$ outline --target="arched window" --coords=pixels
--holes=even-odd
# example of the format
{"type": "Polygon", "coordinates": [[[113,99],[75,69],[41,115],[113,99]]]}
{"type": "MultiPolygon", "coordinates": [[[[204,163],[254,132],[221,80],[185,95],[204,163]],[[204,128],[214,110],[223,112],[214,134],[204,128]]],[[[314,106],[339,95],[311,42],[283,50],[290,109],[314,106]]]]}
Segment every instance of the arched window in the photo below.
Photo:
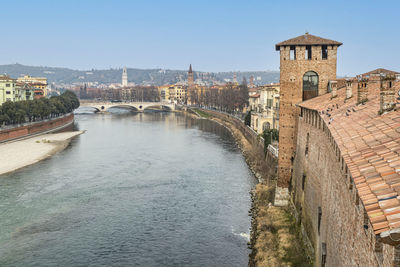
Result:
{"type": "Polygon", "coordinates": [[[270,123],[268,122],[264,122],[263,125],[263,131],[271,129],[270,128],[270,123]]]}
{"type": "Polygon", "coordinates": [[[318,74],[312,71],[308,71],[310,72],[306,72],[303,77],[303,101],[310,99],[314,97],[318,96],[318,85],[319,81],[318,74]]]}

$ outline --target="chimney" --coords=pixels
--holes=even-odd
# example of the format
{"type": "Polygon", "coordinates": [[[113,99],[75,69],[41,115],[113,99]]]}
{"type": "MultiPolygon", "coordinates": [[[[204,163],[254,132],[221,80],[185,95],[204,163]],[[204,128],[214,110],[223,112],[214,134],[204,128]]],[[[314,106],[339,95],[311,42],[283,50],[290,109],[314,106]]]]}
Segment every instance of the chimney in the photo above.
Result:
{"type": "Polygon", "coordinates": [[[346,99],[348,99],[352,97],[352,80],[350,79],[349,78],[346,82],[346,99]]]}
{"type": "Polygon", "coordinates": [[[380,114],[394,109],[396,105],[395,91],[394,86],[395,76],[391,75],[387,76],[381,76],[380,83],[380,114]]]}
{"type": "Polygon", "coordinates": [[[331,91],[331,98],[333,98],[337,97],[337,81],[333,80],[335,81],[330,81],[331,91]]]}
{"type": "Polygon", "coordinates": [[[357,99],[357,104],[364,103],[367,101],[368,101],[368,79],[361,77],[363,76],[359,76],[357,77],[358,81],[358,85],[357,92],[358,92],[357,99]]]}

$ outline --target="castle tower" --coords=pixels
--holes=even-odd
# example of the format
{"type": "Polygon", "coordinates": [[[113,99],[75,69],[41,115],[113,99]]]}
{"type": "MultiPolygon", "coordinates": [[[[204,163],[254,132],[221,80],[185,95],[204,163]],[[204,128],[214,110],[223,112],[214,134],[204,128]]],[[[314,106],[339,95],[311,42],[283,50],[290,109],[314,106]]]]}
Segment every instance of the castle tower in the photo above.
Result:
{"type": "Polygon", "coordinates": [[[128,82],[127,69],[126,67],[123,68],[122,79],[122,85],[123,87],[127,87],[128,86],[128,82]]]}
{"type": "Polygon", "coordinates": [[[194,74],[192,70],[192,66],[191,63],[189,68],[188,75],[188,87],[189,89],[194,87],[194,74]]]}
{"type": "Polygon", "coordinates": [[[297,129],[297,119],[299,115],[299,109],[296,104],[306,100],[328,92],[328,81],[336,79],[337,49],[342,43],[335,41],[322,38],[306,33],[305,35],[299,36],[276,44],[276,51],[280,51],[280,122],[279,145],[278,168],[278,177],[277,186],[280,188],[288,188],[291,176],[294,153],[296,145],[297,129]]]}

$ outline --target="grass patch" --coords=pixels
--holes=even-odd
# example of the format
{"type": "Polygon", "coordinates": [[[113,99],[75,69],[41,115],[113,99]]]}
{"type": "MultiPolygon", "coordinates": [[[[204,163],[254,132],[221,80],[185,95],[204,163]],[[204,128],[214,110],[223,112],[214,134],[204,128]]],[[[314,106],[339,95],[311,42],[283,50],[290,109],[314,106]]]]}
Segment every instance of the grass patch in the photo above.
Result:
{"type": "Polygon", "coordinates": [[[253,260],[254,266],[312,266],[305,254],[299,235],[295,221],[289,209],[285,207],[277,207],[269,205],[268,201],[271,193],[271,189],[265,185],[258,184],[255,191],[255,200],[257,207],[257,215],[255,223],[256,231],[256,237],[253,244],[253,260]]]}
{"type": "Polygon", "coordinates": [[[207,118],[207,119],[211,117],[209,114],[200,109],[195,108],[193,109],[192,110],[197,113],[200,117],[207,118]]]}

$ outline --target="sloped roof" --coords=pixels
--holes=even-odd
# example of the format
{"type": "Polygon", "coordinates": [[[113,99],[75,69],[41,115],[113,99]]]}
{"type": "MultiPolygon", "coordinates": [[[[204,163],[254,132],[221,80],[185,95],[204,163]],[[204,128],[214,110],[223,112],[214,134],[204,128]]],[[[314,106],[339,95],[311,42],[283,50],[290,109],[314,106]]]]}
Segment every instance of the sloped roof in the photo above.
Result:
{"type": "Polygon", "coordinates": [[[276,45],[276,51],[280,50],[280,46],[301,45],[334,45],[339,46],[343,44],[341,43],[336,41],[323,38],[306,33],[306,34],[281,42],[277,44],[276,45]]]}
{"type": "MultiPolygon", "coordinates": [[[[376,235],[381,234],[381,237],[391,235],[393,230],[397,232],[400,227],[400,108],[400,102],[396,103],[397,108],[392,111],[379,115],[380,103],[380,86],[378,82],[368,84],[368,101],[364,104],[357,105],[357,83],[355,82],[352,87],[353,97],[345,101],[346,88],[339,89],[336,97],[332,99],[330,93],[299,103],[300,107],[318,111],[332,135],[348,168],[357,190],[359,196],[364,206],[376,235]]],[[[396,82],[395,87],[396,93],[400,88],[400,83],[396,82]]]]}
{"type": "Polygon", "coordinates": [[[363,76],[367,76],[375,74],[383,74],[387,75],[400,74],[400,73],[395,71],[389,70],[383,68],[379,68],[372,71],[368,72],[367,72],[361,75],[363,76]]]}

